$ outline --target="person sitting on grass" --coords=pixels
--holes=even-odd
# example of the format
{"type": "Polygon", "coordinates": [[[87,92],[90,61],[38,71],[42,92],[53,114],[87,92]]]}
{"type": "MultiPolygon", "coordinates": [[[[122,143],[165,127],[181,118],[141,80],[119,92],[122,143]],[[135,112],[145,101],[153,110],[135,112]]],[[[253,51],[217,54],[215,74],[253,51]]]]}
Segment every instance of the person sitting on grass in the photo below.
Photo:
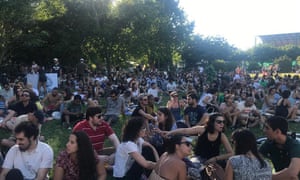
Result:
{"type": "MultiPolygon", "coordinates": [[[[38,137],[40,141],[42,141],[44,140],[44,136],[41,136],[41,129],[42,125],[44,122],[44,115],[42,111],[38,110],[32,113],[25,114],[17,117],[15,120],[14,126],[11,128],[15,129],[16,126],[22,122],[26,121],[30,121],[31,122],[37,126],[38,126],[39,130],[39,137],[38,137]]],[[[16,144],[16,140],[14,136],[12,136],[6,139],[2,139],[1,142],[1,146],[4,147],[9,148],[16,144]]]]}
{"type": "Polygon", "coordinates": [[[70,128],[70,122],[75,122],[83,119],[84,112],[83,114],[84,108],[81,97],[80,95],[75,95],[73,100],[70,101],[72,102],[67,103],[67,104],[63,112],[63,117],[65,121],[68,128],[70,128]]]}
{"type": "Polygon", "coordinates": [[[102,180],[106,180],[106,173],[105,168],[103,162],[101,162],[93,148],[93,147],[86,133],[82,131],[72,132],[66,145],[66,149],[60,152],[57,158],[55,167],[53,180],[97,180],[95,179],[102,180]]]}
{"type": "Polygon", "coordinates": [[[113,176],[118,180],[130,180],[141,179],[145,169],[149,169],[151,170],[155,167],[155,162],[146,160],[142,154],[142,149],[144,145],[151,148],[157,162],[159,158],[158,154],[154,147],[149,143],[143,140],[146,132],[146,128],[145,121],[140,117],[132,117],[123,128],[123,135],[121,144],[118,146],[115,157],[115,163],[113,171],[113,176]]]}
{"type": "Polygon", "coordinates": [[[101,108],[98,106],[91,106],[93,107],[88,107],[86,111],[86,119],[79,122],[73,127],[73,132],[80,131],[84,131],[88,135],[90,139],[94,149],[100,156],[101,160],[110,165],[113,165],[114,161],[114,152],[120,143],[118,138],[109,124],[106,122],[104,120],[101,108]],[[104,142],[107,137],[110,140],[114,147],[104,148],[104,142]]]}
{"type": "Polygon", "coordinates": [[[15,135],[16,139],[16,145],[10,148],[5,158],[0,176],[0,180],[10,180],[29,179],[33,179],[42,180],[46,179],[49,171],[53,165],[53,150],[49,145],[38,140],[39,131],[38,127],[33,123],[29,121],[24,121],[17,125],[14,130],[15,135]]]}
{"type": "Polygon", "coordinates": [[[260,146],[259,150],[262,155],[267,158],[271,160],[275,169],[275,173],[273,173],[272,178],[273,180],[300,179],[300,144],[298,140],[292,138],[287,135],[288,127],[288,123],[286,119],[280,116],[274,116],[267,119],[264,125],[263,131],[267,138],[267,140],[260,146]]]}
{"type": "Polygon", "coordinates": [[[239,113],[239,111],[237,107],[237,105],[234,101],[234,95],[230,94],[226,94],[225,97],[225,102],[221,103],[219,108],[221,113],[224,115],[226,122],[227,126],[228,125],[230,124],[232,128],[234,128],[236,124],[237,117],[239,113]]]}
{"type": "Polygon", "coordinates": [[[189,155],[191,154],[192,148],[191,139],[183,136],[181,135],[175,135],[167,138],[165,138],[166,144],[166,151],[160,158],[152,172],[149,177],[149,180],[176,180],[174,179],[184,180],[188,179],[187,176],[187,168],[185,162],[182,160],[185,158],[189,155]]]}
{"type": "Polygon", "coordinates": [[[164,133],[167,135],[174,135],[178,134],[189,135],[199,135],[194,149],[194,153],[197,158],[200,162],[205,164],[218,162],[224,168],[226,164],[226,160],[233,155],[233,151],[228,139],[226,135],[223,133],[225,120],[223,115],[218,113],[210,115],[206,125],[204,126],[197,125],[193,127],[189,128],[181,128],[164,133]],[[224,147],[226,152],[221,154],[221,145],[225,146],[224,147]]]}
{"type": "MultiPolygon", "coordinates": [[[[247,99],[246,100],[239,103],[238,106],[237,106],[240,112],[237,119],[238,122],[236,123],[240,123],[241,126],[252,127],[254,127],[259,124],[262,123],[262,117],[259,112],[254,103],[254,98],[252,97],[247,97],[247,99]]],[[[233,124],[233,127],[236,127],[237,124],[233,124]]]]}
{"type": "Polygon", "coordinates": [[[229,158],[226,165],[225,174],[225,180],[243,179],[248,180],[263,180],[272,179],[272,171],[271,167],[268,162],[264,160],[258,151],[255,135],[251,131],[247,129],[237,129],[232,134],[232,140],[235,151],[235,155],[229,158]]]}
{"type": "Polygon", "coordinates": [[[108,124],[112,124],[116,123],[119,119],[119,117],[122,113],[124,116],[125,112],[125,101],[123,97],[120,97],[117,91],[117,90],[112,89],[114,90],[111,90],[110,95],[111,96],[106,99],[106,110],[104,118],[108,123],[108,124]]]}
{"type": "Polygon", "coordinates": [[[22,90],[21,100],[15,104],[13,105],[8,109],[8,113],[3,120],[0,125],[1,127],[6,128],[10,130],[13,130],[15,122],[16,117],[25,114],[32,113],[38,109],[37,105],[33,102],[31,100],[31,91],[27,90],[29,89],[26,89],[22,90]]]}
{"type": "Polygon", "coordinates": [[[63,102],[63,97],[59,92],[58,88],[56,87],[54,88],[53,88],[51,92],[47,94],[45,98],[42,100],[42,104],[44,107],[44,112],[49,115],[50,115],[55,111],[60,111],[60,106],[63,102]]]}

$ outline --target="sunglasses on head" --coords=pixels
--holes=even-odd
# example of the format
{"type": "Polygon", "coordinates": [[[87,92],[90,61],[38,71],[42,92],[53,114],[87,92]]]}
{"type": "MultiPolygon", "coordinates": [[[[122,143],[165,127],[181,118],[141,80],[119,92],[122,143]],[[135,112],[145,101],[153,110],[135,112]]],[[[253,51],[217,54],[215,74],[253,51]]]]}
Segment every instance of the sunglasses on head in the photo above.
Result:
{"type": "Polygon", "coordinates": [[[184,144],[189,147],[192,145],[191,142],[185,141],[181,142],[180,143],[180,144],[184,144]]]}

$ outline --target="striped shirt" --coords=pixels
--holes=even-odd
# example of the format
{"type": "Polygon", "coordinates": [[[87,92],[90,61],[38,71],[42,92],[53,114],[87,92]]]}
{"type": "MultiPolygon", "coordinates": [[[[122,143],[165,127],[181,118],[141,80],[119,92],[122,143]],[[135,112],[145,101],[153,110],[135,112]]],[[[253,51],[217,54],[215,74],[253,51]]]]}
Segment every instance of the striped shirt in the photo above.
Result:
{"type": "Polygon", "coordinates": [[[109,125],[109,124],[103,121],[100,126],[97,127],[95,131],[90,125],[87,120],[83,120],[83,121],[78,122],[73,129],[73,131],[84,131],[88,135],[93,146],[96,152],[99,153],[103,148],[103,146],[105,139],[106,138],[111,135],[115,133],[114,132],[110,126],[109,125]]]}

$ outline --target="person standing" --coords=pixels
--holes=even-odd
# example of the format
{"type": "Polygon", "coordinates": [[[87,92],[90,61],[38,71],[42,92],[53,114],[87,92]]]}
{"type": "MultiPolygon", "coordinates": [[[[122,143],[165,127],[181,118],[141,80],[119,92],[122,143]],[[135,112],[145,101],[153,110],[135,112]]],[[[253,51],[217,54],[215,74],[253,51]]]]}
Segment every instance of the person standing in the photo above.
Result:
{"type": "Polygon", "coordinates": [[[76,71],[78,78],[78,80],[83,82],[85,85],[85,76],[88,71],[88,67],[86,63],[85,63],[83,58],[81,58],[80,60],[80,64],[79,62],[76,67],[76,71]]]}
{"type": "Polygon", "coordinates": [[[6,155],[4,162],[2,166],[2,170],[0,176],[0,180],[15,180],[24,178],[25,179],[33,179],[42,180],[46,179],[47,175],[53,164],[53,150],[49,145],[38,140],[39,131],[38,127],[33,123],[28,121],[24,121],[17,125],[14,131],[16,139],[16,145],[10,148],[10,149],[6,155]]]}
{"type": "Polygon", "coordinates": [[[272,161],[274,167],[276,172],[272,176],[272,180],[295,179],[300,179],[300,142],[287,136],[288,127],[288,123],[286,119],[280,116],[274,116],[267,119],[264,126],[263,130],[268,140],[264,142],[259,149],[260,153],[264,156],[272,161]]]}
{"type": "Polygon", "coordinates": [[[52,73],[56,73],[58,77],[61,77],[63,72],[62,69],[62,67],[60,66],[58,58],[54,58],[53,61],[54,64],[53,65],[51,69],[51,70],[52,73]]]}

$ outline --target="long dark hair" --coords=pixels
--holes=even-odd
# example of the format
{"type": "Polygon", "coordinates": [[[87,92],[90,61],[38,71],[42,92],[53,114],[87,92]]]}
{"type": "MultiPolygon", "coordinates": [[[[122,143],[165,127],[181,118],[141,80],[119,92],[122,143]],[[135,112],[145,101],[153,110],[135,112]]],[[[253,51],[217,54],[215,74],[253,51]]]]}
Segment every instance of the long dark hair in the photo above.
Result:
{"type": "Polygon", "coordinates": [[[122,142],[133,141],[134,141],[139,137],[139,133],[142,128],[143,127],[145,123],[143,118],[141,117],[132,117],[131,119],[127,121],[127,123],[123,128],[122,138],[122,142]]]}
{"type": "Polygon", "coordinates": [[[165,120],[165,124],[159,123],[159,129],[167,131],[170,131],[172,128],[175,121],[174,117],[170,110],[169,109],[165,107],[162,107],[157,110],[161,112],[168,118],[165,120]]]}
{"type": "Polygon", "coordinates": [[[214,114],[213,114],[209,116],[209,121],[208,119],[206,128],[209,133],[214,133],[215,129],[215,125],[214,124],[216,120],[217,117],[224,117],[222,114],[216,113],[214,114]]]}
{"type": "Polygon", "coordinates": [[[77,144],[78,145],[77,158],[79,166],[79,179],[82,180],[96,180],[97,173],[96,169],[97,163],[96,165],[96,160],[95,153],[89,138],[85,132],[81,131],[78,131],[71,133],[76,136],[77,144]]]}
{"type": "Polygon", "coordinates": [[[237,129],[239,130],[235,130],[232,135],[232,140],[234,141],[235,145],[235,154],[238,155],[243,155],[250,151],[253,153],[253,154],[258,160],[260,162],[261,168],[266,167],[267,164],[265,162],[261,156],[258,151],[255,135],[250,131],[246,129],[237,129]]]}
{"type": "Polygon", "coordinates": [[[170,136],[164,139],[166,148],[166,152],[168,152],[168,154],[172,154],[176,153],[176,145],[179,145],[184,136],[182,135],[172,135],[174,136],[170,136]]]}

